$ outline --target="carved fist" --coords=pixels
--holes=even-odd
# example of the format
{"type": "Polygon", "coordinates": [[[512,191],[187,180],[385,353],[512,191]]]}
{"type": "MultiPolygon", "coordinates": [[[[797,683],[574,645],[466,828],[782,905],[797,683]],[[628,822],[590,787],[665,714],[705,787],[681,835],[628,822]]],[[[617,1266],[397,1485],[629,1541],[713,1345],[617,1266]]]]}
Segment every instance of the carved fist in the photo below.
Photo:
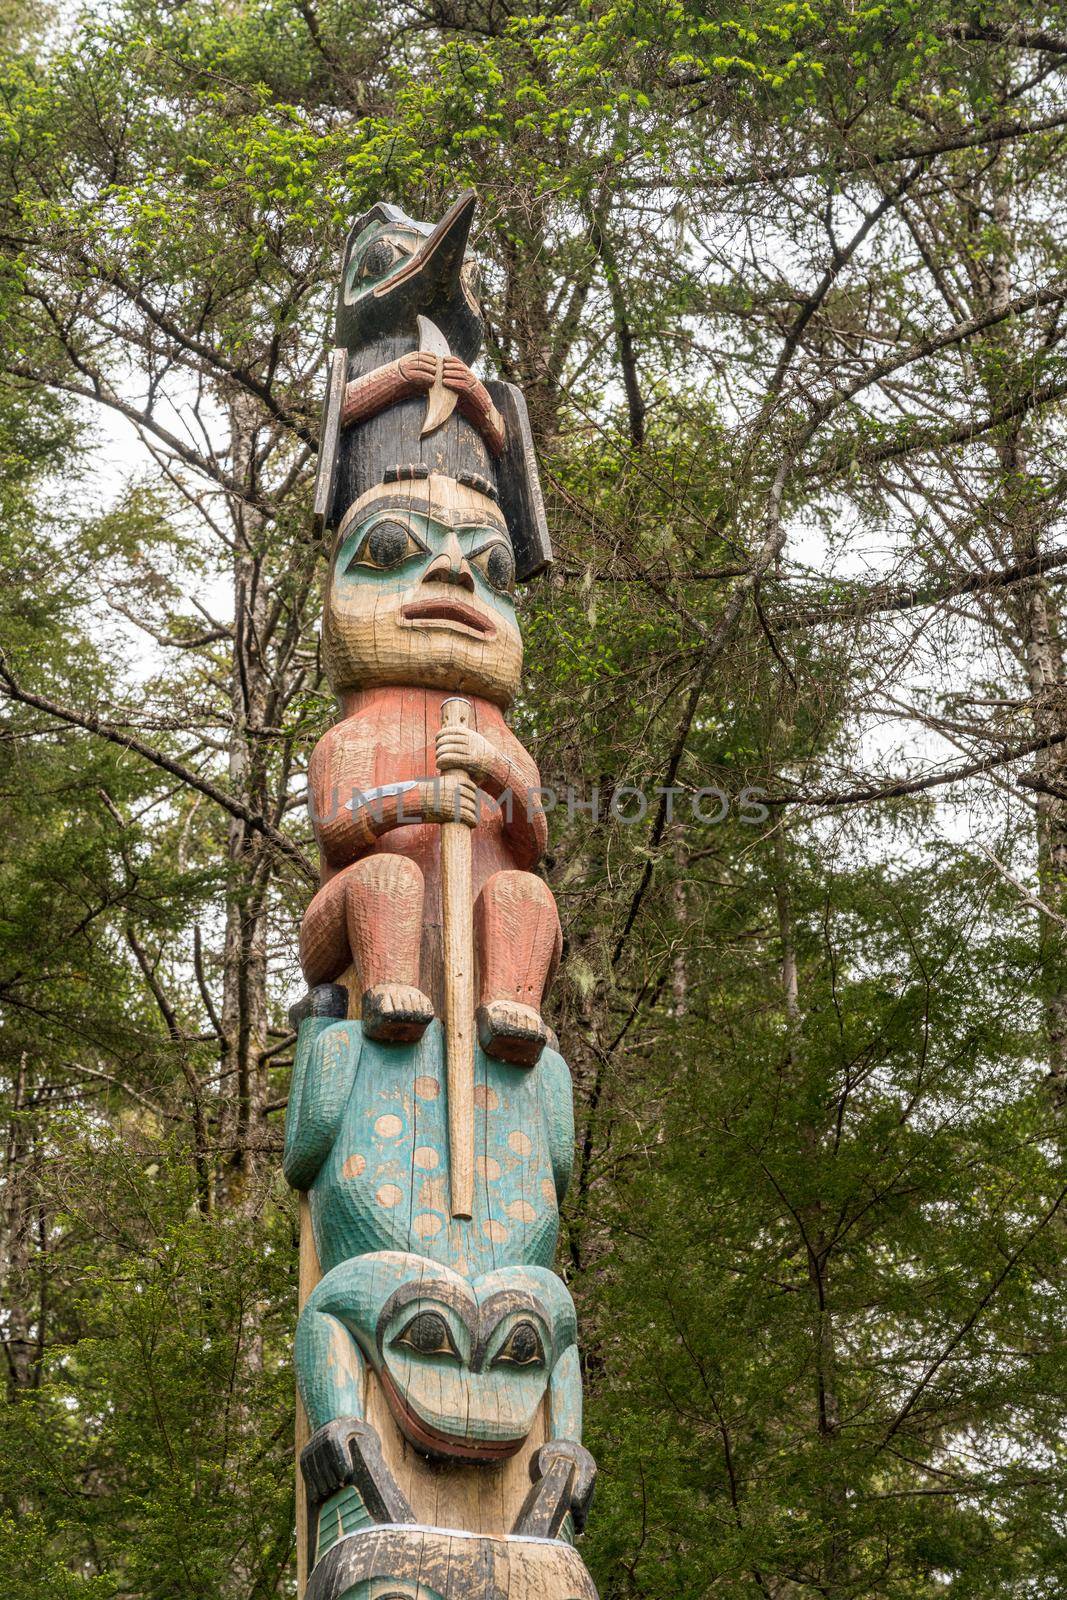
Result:
{"type": "Polygon", "coordinates": [[[461,822],[472,829],[478,824],[480,810],[477,783],[465,775],[446,775],[434,780],[427,780],[423,782],[422,815],[425,821],[441,823],[461,822]]]}
{"type": "Polygon", "coordinates": [[[568,1513],[572,1516],[576,1532],[582,1532],[592,1498],[597,1469],[591,1454],[582,1446],[572,1441],[556,1440],[544,1444],[530,1460],[531,1487],[512,1532],[527,1537],[557,1538],[568,1513]]]}
{"type": "Polygon", "coordinates": [[[368,1512],[378,1522],[406,1523],[415,1521],[413,1512],[384,1459],[379,1436],[374,1427],[357,1417],[347,1417],[329,1423],[318,1429],[302,1452],[300,1462],[309,1501],[309,1510],[315,1510],[337,1490],[350,1483],[356,1487],[368,1512]]]}
{"type": "Polygon", "coordinates": [[[301,1454],[301,1469],[310,1498],[320,1504],[346,1484],[353,1481],[353,1463],[351,1447],[355,1429],[365,1426],[355,1419],[341,1419],[318,1429],[301,1454]]]}
{"type": "Polygon", "coordinates": [[[582,1445],[571,1441],[550,1441],[540,1448],[531,1467],[531,1478],[536,1470],[539,1478],[545,1474],[554,1461],[562,1459],[572,1464],[574,1469],[570,1485],[570,1509],[576,1532],[581,1532],[585,1525],[592,1500],[597,1473],[596,1463],[590,1452],[582,1445]]]}
{"type": "Polygon", "coordinates": [[[436,755],[438,768],[442,773],[458,770],[466,772],[476,783],[484,784],[492,769],[496,754],[495,748],[485,737],[469,727],[447,727],[440,730],[436,737],[436,755]]]}

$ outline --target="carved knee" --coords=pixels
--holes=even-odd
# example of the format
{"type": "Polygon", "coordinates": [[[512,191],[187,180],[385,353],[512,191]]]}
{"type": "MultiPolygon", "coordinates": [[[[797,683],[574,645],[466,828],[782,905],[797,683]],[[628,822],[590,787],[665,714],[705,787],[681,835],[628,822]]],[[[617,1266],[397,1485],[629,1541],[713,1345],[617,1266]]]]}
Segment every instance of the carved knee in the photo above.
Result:
{"type": "Polygon", "coordinates": [[[406,1043],[419,1038],[433,1017],[433,1005],[418,985],[425,881],[418,865],[407,857],[391,853],[373,853],[355,864],[346,876],[345,907],[348,940],[362,987],[361,1013],[364,1031],[370,1038],[406,1043]]]}

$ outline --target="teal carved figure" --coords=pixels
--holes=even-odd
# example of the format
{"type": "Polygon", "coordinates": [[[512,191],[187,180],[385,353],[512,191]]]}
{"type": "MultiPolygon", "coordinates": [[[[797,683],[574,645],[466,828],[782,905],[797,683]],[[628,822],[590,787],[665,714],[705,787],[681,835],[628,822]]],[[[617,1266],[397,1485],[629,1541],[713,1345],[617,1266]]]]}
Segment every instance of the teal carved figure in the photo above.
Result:
{"type": "Polygon", "coordinates": [[[435,1021],[415,1044],[397,1045],[367,1039],[360,1024],[310,1017],[301,1024],[287,1116],[284,1169],[290,1184],[308,1192],[319,1261],[325,1273],[362,1254],[387,1250],[413,1250],[470,1279],[506,1265],[552,1266],[557,1236],[559,1203],[567,1190],[573,1156],[573,1115],[570,1074],[561,1056],[545,1047],[536,1065],[528,1069],[499,1061],[478,1050],[475,1059],[475,1186],[472,1218],[451,1217],[448,1205],[448,1129],[442,1029],[435,1021]]]}
{"type": "Polygon", "coordinates": [[[434,1456],[478,1460],[512,1455],[529,1434],[545,1395],[549,1393],[550,1437],[581,1441],[581,1393],[574,1308],[569,1293],[557,1275],[537,1267],[506,1267],[469,1282],[436,1262],[400,1252],[379,1252],[344,1263],[325,1276],[307,1300],[297,1328],[296,1355],[304,1404],[316,1429],[345,1416],[363,1416],[364,1362],[376,1371],[396,1421],[413,1445],[434,1456]]]}
{"type": "Polygon", "coordinates": [[[540,1267],[507,1267],[469,1282],[436,1262],[399,1252],[381,1252],[345,1262],[326,1275],[309,1297],[297,1325],[296,1358],[302,1397],[315,1433],[304,1455],[304,1471],[317,1503],[322,1503],[320,1552],[334,1541],[336,1530],[371,1524],[370,1507],[381,1506],[391,1521],[414,1520],[382,1458],[380,1440],[363,1415],[367,1367],[375,1373],[399,1429],[418,1450],[440,1460],[491,1462],[514,1454],[528,1438],[547,1398],[547,1444],[538,1454],[541,1479],[555,1445],[562,1444],[567,1470],[566,1493],[554,1503],[558,1524],[568,1515],[581,1526],[596,1474],[592,1459],[581,1446],[582,1397],[573,1303],[560,1278],[540,1267]]]}

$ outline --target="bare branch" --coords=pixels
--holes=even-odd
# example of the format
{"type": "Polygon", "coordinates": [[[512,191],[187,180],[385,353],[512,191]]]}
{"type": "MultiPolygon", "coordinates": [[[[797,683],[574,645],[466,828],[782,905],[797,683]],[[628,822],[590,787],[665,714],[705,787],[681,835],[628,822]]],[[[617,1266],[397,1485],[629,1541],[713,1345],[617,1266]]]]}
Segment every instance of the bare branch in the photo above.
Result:
{"type": "Polygon", "coordinates": [[[231,815],[243,821],[252,829],[263,834],[279,851],[295,864],[309,882],[317,882],[318,874],[302,851],[263,817],[234,796],[178,761],[146,744],[131,734],[106,722],[92,713],[78,711],[22,688],[12,675],[0,654],[0,677],[6,687],[2,691],[8,698],[42,711],[69,725],[77,726],[122,748],[129,749],[212,800],[231,815]]]}

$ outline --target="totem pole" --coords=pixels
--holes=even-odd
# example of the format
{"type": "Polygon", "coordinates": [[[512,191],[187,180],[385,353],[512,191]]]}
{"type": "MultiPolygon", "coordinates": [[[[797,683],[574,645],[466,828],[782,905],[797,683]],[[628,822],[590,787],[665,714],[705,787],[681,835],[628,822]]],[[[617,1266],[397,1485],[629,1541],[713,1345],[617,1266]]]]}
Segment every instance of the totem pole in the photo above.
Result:
{"type": "Polygon", "coordinates": [[[503,718],[518,689],[522,656],[512,588],[548,565],[551,553],[526,410],[520,391],[473,375],[482,329],[466,248],[475,198],[465,194],[433,228],[379,203],[356,221],[346,245],[323,422],[314,514],[333,536],[322,629],[323,660],[341,712],[310,758],[309,793],[323,879],[301,925],[301,960],[310,991],[302,1006],[285,1135],[285,1175],[302,1196],[302,1301],[295,1346],[299,1392],[310,1436],[300,1452],[309,1600],[597,1600],[574,1543],[590,1503],[596,1467],[581,1443],[582,1398],[573,1301],[551,1267],[573,1150],[570,1074],[540,1013],[563,943],[553,896],[534,870],[548,840],[537,769],[503,718]]]}

